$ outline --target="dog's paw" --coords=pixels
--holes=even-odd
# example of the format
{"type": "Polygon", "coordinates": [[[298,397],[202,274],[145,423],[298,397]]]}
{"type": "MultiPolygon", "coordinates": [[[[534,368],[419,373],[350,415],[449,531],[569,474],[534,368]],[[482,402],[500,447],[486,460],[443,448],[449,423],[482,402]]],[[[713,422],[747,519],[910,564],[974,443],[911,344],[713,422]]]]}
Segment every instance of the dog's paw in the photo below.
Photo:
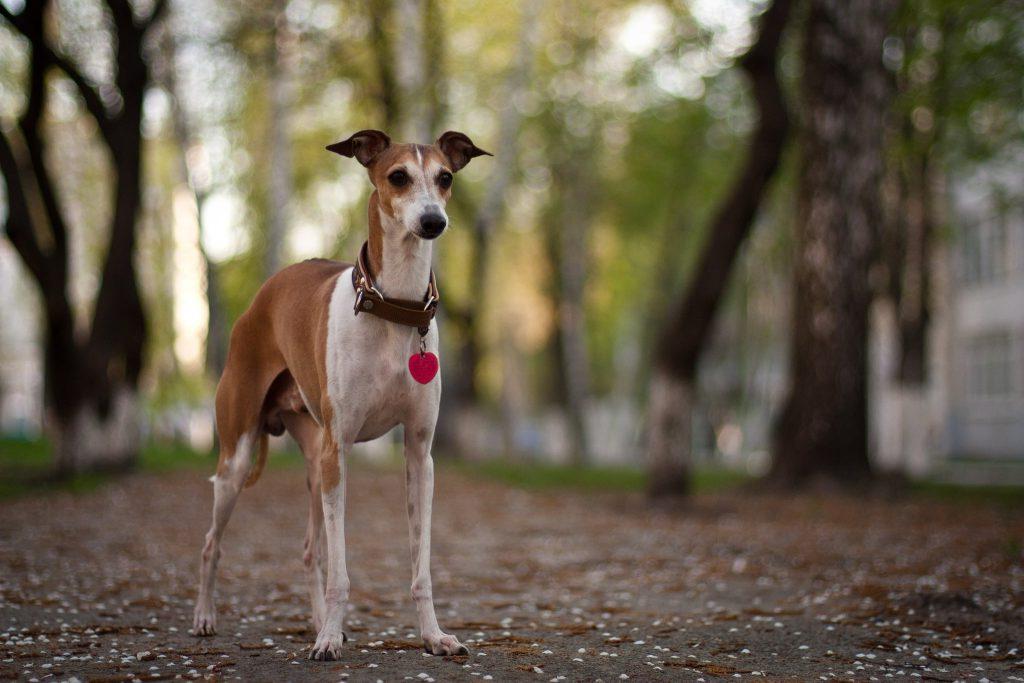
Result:
{"type": "Polygon", "coordinates": [[[313,647],[310,652],[309,659],[317,661],[334,661],[340,659],[342,645],[348,640],[345,633],[336,631],[332,633],[326,633],[325,630],[321,630],[313,647]]]}
{"type": "Polygon", "coordinates": [[[192,634],[196,636],[212,636],[216,634],[216,612],[212,609],[202,609],[197,607],[194,614],[194,618],[192,634]]]}
{"type": "Polygon", "coordinates": [[[455,636],[443,633],[439,633],[435,636],[424,636],[424,650],[429,654],[437,656],[468,655],[469,651],[467,647],[459,642],[455,636]]]}

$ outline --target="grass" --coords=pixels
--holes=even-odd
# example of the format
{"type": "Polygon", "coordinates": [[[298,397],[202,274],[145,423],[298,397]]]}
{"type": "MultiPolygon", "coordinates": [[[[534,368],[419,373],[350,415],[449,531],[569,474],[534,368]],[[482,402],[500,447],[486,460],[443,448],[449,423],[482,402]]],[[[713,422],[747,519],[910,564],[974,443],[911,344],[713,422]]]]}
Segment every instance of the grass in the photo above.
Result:
{"type": "MultiPolygon", "coordinates": [[[[455,462],[451,465],[458,470],[471,475],[493,479],[512,486],[533,490],[556,489],[571,489],[589,491],[642,491],[646,485],[646,473],[640,468],[624,466],[604,466],[586,467],[506,460],[489,460],[478,462],[455,462]]],[[[742,473],[716,468],[701,468],[694,473],[693,492],[703,493],[736,487],[750,481],[750,477],[742,473]]]]}
{"type": "Polygon", "coordinates": [[[921,481],[910,483],[910,490],[912,494],[924,498],[953,503],[966,503],[975,504],[980,503],[993,504],[1009,507],[1024,507],[1024,486],[976,485],[968,486],[946,483],[921,481]]]}
{"type": "MultiPolygon", "coordinates": [[[[645,485],[645,473],[639,468],[620,466],[583,467],[508,460],[494,460],[479,462],[450,461],[441,459],[438,466],[450,467],[467,475],[491,479],[516,487],[533,490],[568,489],[590,491],[642,491],[645,485]]],[[[60,480],[53,478],[50,448],[44,440],[23,440],[0,437],[0,499],[49,491],[88,492],[110,480],[113,474],[88,474],[60,480]]],[[[189,468],[212,470],[215,462],[212,455],[173,444],[148,444],[142,449],[139,470],[159,472],[189,468]]],[[[694,491],[701,492],[719,490],[739,485],[749,480],[746,475],[719,469],[700,469],[694,475],[694,491]]],[[[269,468],[291,467],[302,461],[296,453],[273,453],[268,463],[269,468]]],[[[396,458],[395,464],[400,464],[400,458],[396,458]]]]}
{"type": "MultiPolygon", "coordinates": [[[[45,439],[22,439],[0,436],[0,500],[31,494],[44,493],[50,491],[68,491],[78,493],[92,491],[117,475],[113,473],[93,473],[58,479],[54,475],[50,445],[45,439]]],[[[211,475],[217,462],[211,453],[197,451],[180,444],[166,443],[149,443],[143,447],[137,469],[149,472],[162,472],[185,469],[207,470],[211,475]]],[[[273,452],[266,467],[274,469],[294,466],[302,461],[298,452],[286,450],[282,453],[273,452]]]]}
{"type": "MultiPolygon", "coordinates": [[[[585,467],[503,459],[474,462],[448,460],[438,459],[438,466],[453,469],[470,476],[494,480],[514,487],[532,490],[560,490],[636,492],[644,489],[647,477],[642,469],[628,466],[607,466],[585,467]]],[[[52,476],[51,450],[44,439],[31,440],[0,437],[0,500],[52,491],[89,492],[109,481],[114,474],[85,474],[66,479],[57,479],[52,476]]],[[[925,481],[911,483],[908,490],[912,496],[956,504],[994,504],[1010,507],[1024,507],[1024,487],[1002,486],[969,486],[925,481]]],[[[144,471],[159,472],[192,468],[212,472],[216,461],[211,454],[196,451],[181,445],[152,443],[143,448],[138,468],[144,471]]],[[[699,468],[694,472],[693,489],[694,493],[705,493],[735,488],[751,481],[750,475],[718,468],[699,468]]],[[[302,460],[296,451],[271,454],[267,467],[274,469],[300,466],[302,460]]],[[[396,456],[393,466],[400,466],[401,458],[396,456]]]]}

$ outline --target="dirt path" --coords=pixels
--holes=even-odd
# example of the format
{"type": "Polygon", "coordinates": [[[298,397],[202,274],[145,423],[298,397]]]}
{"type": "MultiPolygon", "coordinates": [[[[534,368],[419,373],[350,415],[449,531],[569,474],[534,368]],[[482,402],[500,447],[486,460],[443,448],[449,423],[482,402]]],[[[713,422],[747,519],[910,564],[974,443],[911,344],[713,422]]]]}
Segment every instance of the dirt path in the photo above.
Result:
{"type": "Polygon", "coordinates": [[[56,494],[2,504],[0,517],[0,678],[114,680],[204,677],[252,680],[572,680],[766,678],[865,680],[1024,680],[1024,522],[1011,511],[976,506],[728,495],[697,498],[684,512],[652,512],[634,495],[528,493],[440,468],[435,508],[434,585],[440,621],[472,649],[469,657],[434,658],[424,655],[414,631],[401,472],[360,466],[352,468],[348,529],[352,603],[347,629],[351,638],[342,662],[318,663],[305,659],[312,639],[301,556],[306,493],[301,470],[270,469],[256,487],[245,492],[225,537],[219,588],[219,636],[201,639],[189,635],[197,560],[211,505],[212,488],[198,472],[134,475],[86,495],[56,494]]]}

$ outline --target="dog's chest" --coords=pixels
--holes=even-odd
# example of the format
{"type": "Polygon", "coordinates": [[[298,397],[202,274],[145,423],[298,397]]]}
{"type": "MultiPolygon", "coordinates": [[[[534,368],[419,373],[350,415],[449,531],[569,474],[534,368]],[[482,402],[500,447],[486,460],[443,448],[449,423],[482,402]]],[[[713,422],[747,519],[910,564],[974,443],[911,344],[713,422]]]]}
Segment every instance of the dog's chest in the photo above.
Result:
{"type": "MultiPolygon", "coordinates": [[[[326,357],[329,392],[335,411],[335,418],[343,432],[354,435],[357,441],[376,438],[413,415],[435,412],[440,392],[439,377],[425,385],[417,383],[409,373],[409,357],[419,350],[419,335],[415,329],[384,321],[366,314],[353,315],[351,305],[354,298],[350,288],[337,290],[332,305],[326,357]]],[[[425,341],[429,349],[436,350],[437,335],[433,325],[425,341]]]]}

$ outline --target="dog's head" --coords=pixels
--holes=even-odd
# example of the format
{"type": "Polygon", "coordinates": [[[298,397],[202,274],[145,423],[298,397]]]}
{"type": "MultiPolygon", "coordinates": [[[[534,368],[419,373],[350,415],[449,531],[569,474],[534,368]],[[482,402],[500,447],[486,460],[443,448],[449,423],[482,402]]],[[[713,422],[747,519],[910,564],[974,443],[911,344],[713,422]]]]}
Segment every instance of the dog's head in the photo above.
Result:
{"type": "Polygon", "coordinates": [[[475,146],[468,136],[458,132],[450,131],[442,134],[432,146],[406,143],[394,144],[386,134],[377,130],[363,130],[340,142],[327,146],[327,150],[359,161],[368,171],[369,178],[377,191],[381,210],[410,233],[422,239],[436,239],[448,225],[445,207],[451,195],[454,174],[467,165],[472,158],[489,153],[475,146]]]}

